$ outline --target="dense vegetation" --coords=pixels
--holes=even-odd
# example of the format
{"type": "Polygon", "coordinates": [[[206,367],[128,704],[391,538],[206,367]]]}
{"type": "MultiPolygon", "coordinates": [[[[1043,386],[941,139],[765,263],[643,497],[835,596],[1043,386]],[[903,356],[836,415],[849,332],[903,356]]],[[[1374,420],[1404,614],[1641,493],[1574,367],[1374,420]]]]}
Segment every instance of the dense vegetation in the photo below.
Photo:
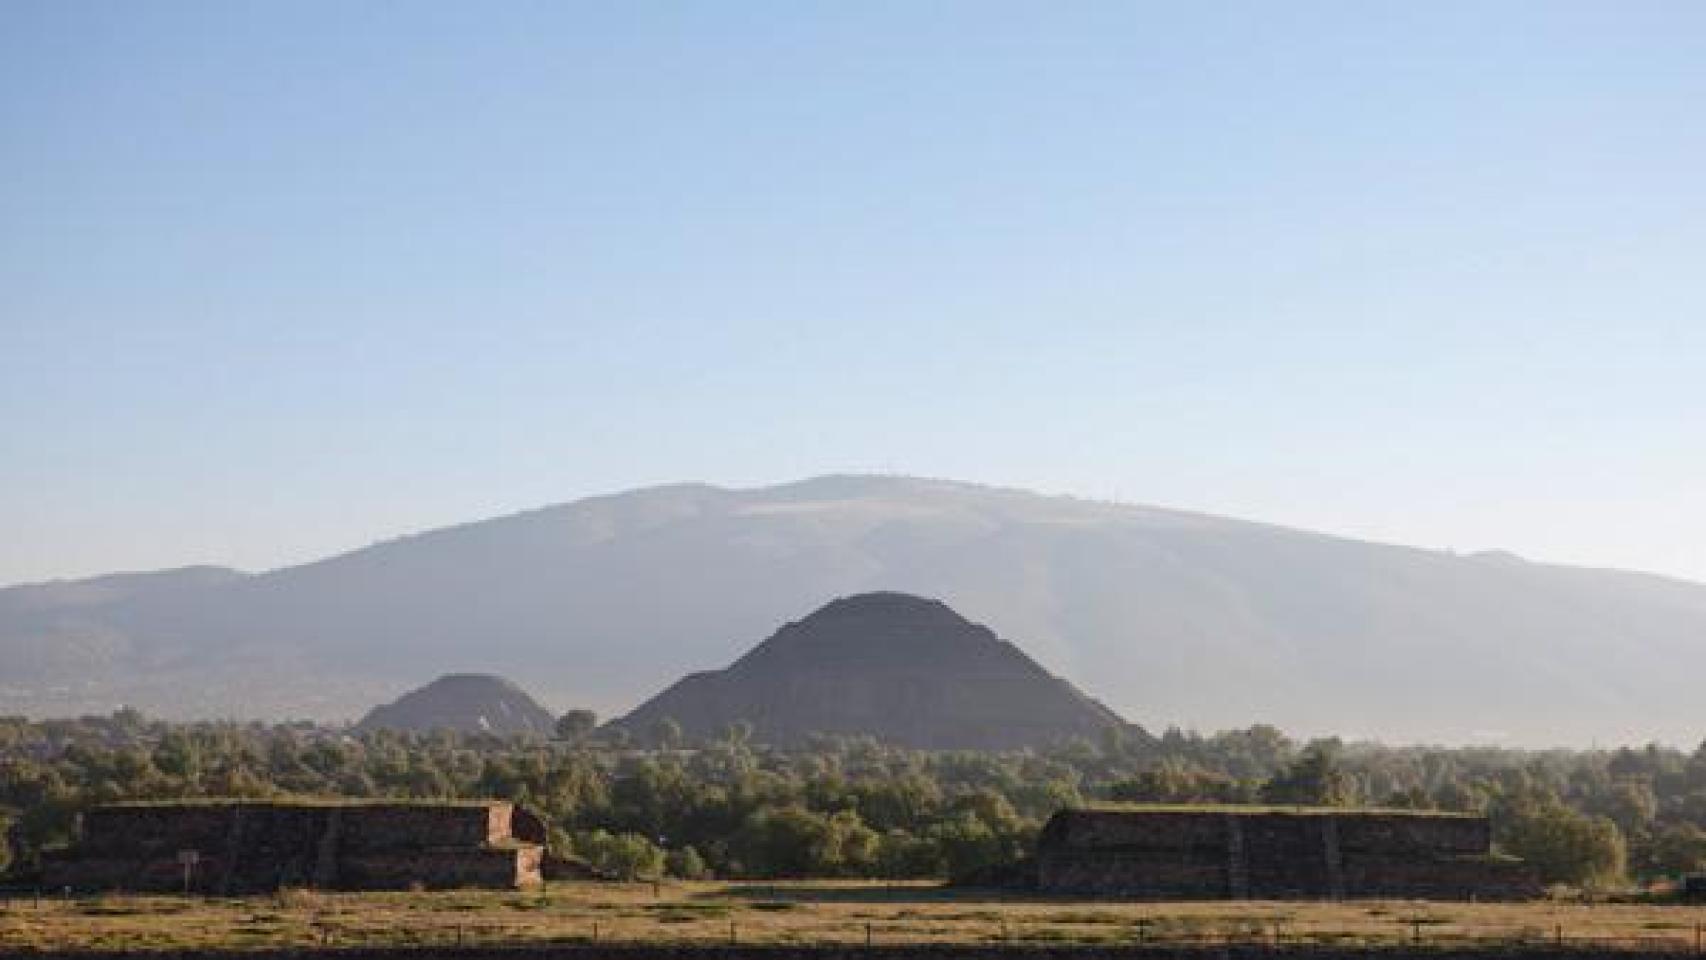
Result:
{"type": "Polygon", "coordinates": [[[862,738],[821,737],[807,749],[782,753],[750,742],[750,727],[739,723],[712,742],[685,744],[677,725],[661,721],[640,744],[627,735],[603,740],[584,710],[564,716],[557,740],[351,732],[312,724],[166,723],[124,710],[110,717],[59,721],[0,720],[0,814],[15,874],[26,877],[41,849],[70,841],[79,809],[102,801],[206,796],[505,797],[525,802],[550,820],[556,848],[624,876],[963,876],[1014,862],[1027,853],[1043,820],[1061,806],[1099,800],[1360,805],[1489,812],[1502,850],[1534,862],[1547,882],[1600,885],[1706,869],[1706,743],[1692,753],[1661,747],[1582,752],[1392,747],[1322,741],[1299,744],[1265,725],[1207,736],[1170,730],[1159,739],[1111,728],[1101,742],[1071,741],[1034,754],[930,753],[893,749],[862,738]]]}

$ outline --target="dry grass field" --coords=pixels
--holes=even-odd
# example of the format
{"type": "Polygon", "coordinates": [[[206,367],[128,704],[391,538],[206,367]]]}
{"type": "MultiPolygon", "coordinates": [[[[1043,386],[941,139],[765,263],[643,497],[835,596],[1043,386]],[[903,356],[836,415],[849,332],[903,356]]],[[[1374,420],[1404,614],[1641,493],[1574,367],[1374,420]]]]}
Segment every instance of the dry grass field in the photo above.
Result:
{"type": "Polygon", "coordinates": [[[0,902],[0,950],[139,950],[185,948],[253,949],[318,946],[542,945],[593,942],[696,943],[854,944],[955,943],[969,944],[1191,942],[1394,944],[1416,940],[1435,945],[1467,942],[1596,944],[1608,947],[1697,950],[1706,908],[1695,906],[1553,903],[1532,904],[1241,902],[1151,903],[1051,899],[909,884],[810,882],[769,884],[667,882],[661,885],[594,883],[556,884],[544,892],[438,892],[331,894],[296,891],[259,897],[194,899],[165,896],[26,897],[0,902]]]}

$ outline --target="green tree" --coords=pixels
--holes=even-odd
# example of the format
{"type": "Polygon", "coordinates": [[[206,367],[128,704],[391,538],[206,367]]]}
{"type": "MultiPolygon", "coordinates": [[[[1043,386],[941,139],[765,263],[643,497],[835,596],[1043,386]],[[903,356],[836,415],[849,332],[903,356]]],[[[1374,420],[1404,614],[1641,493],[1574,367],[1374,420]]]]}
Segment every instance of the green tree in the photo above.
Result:
{"type": "Polygon", "coordinates": [[[556,736],[562,740],[573,742],[579,741],[592,732],[597,726],[597,718],[594,711],[586,709],[571,709],[558,718],[555,727],[556,736]]]}
{"type": "Polygon", "coordinates": [[[1221,773],[1211,771],[1176,757],[1168,757],[1156,766],[1132,777],[1114,782],[1107,787],[1107,794],[1110,799],[1127,802],[1195,803],[1233,803],[1249,801],[1250,786],[1221,773]]]}
{"type": "Polygon", "coordinates": [[[1662,828],[1653,838],[1648,869],[1658,876],[1676,877],[1686,874],[1706,871],[1706,831],[1690,823],[1681,823],[1662,828]]]}
{"type": "Polygon", "coordinates": [[[1615,823],[1608,818],[1580,813],[1554,800],[1524,804],[1508,807],[1497,818],[1500,847],[1506,852],[1521,858],[1534,868],[1542,882],[1578,885],[1615,882],[1624,876],[1627,854],[1625,842],[1615,823]]]}
{"type": "Polygon", "coordinates": [[[1318,744],[1307,749],[1305,754],[1261,787],[1260,797],[1266,803],[1313,806],[1347,806],[1355,802],[1355,782],[1339,765],[1336,748],[1318,744]]]}
{"type": "Polygon", "coordinates": [[[1110,724],[1103,729],[1101,736],[1101,751],[1104,757],[1111,760],[1117,760],[1127,758],[1130,747],[1128,734],[1124,726],[1116,724],[1110,724]]]}
{"type": "Polygon", "coordinates": [[[1658,814],[1658,804],[1649,780],[1637,777],[1626,777],[1616,781],[1606,793],[1593,804],[1594,812],[1600,813],[1614,821],[1625,836],[1635,836],[1646,833],[1658,814]]]}
{"type": "Polygon", "coordinates": [[[11,816],[8,812],[0,811],[0,875],[3,875],[10,866],[13,859],[12,840],[12,821],[11,816]]]}
{"type": "Polygon", "coordinates": [[[775,809],[763,809],[749,817],[732,839],[733,854],[744,871],[750,874],[771,877],[798,877],[852,875],[867,875],[877,862],[880,839],[852,810],[842,810],[826,816],[796,805],[775,809]]]}
{"type": "Polygon", "coordinates": [[[681,746],[683,739],[683,730],[681,724],[673,718],[667,716],[658,719],[652,726],[650,731],[654,745],[661,750],[674,750],[681,746]]]}
{"type": "Polygon", "coordinates": [[[884,831],[899,829],[913,831],[925,824],[941,807],[943,800],[941,788],[935,779],[916,772],[898,776],[873,778],[856,782],[849,788],[863,821],[877,830],[884,831]]]}
{"type": "Polygon", "coordinates": [[[914,835],[904,830],[893,829],[880,836],[877,850],[876,873],[880,877],[892,879],[935,877],[946,872],[940,847],[931,839],[914,835]]]}
{"type": "Polygon", "coordinates": [[[828,841],[829,826],[825,817],[797,805],[778,808],[764,808],[750,815],[730,840],[731,854],[744,874],[764,877],[801,877],[817,875],[822,872],[822,853],[828,841]]]}
{"type": "Polygon", "coordinates": [[[970,876],[988,867],[1011,861],[1002,837],[970,809],[964,809],[931,827],[927,834],[940,852],[941,865],[949,878],[970,876]]]}
{"type": "Polygon", "coordinates": [[[662,876],[665,868],[665,853],[644,836],[635,833],[611,834],[601,829],[575,836],[573,849],[601,872],[621,880],[654,879],[662,876]]]}
{"type": "Polygon", "coordinates": [[[648,836],[679,838],[683,822],[698,809],[706,792],[704,785],[693,780],[680,765],[670,760],[660,761],[649,757],[624,766],[612,785],[611,798],[616,825],[643,833],[648,836]]]}
{"type": "Polygon", "coordinates": [[[828,832],[817,855],[821,865],[829,874],[850,876],[868,876],[877,861],[880,844],[880,836],[863,823],[855,811],[844,809],[831,814],[827,820],[828,832]]]}
{"type": "Polygon", "coordinates": [[[755,729],[751,721],[744,719],[737,719],[728,723],[724,732],[724,741],[730,745],[738,747],[747,745],[750,741],[755,729]]]}
{"type": "Polygon", "coordinates": [[[683,880],[698,880],[706,878],[709,874],[709,869],[704,859],[693,846],[687,846],[677,850],[672,850],[666,856],[666,869],[669,875],[683,880]]]}

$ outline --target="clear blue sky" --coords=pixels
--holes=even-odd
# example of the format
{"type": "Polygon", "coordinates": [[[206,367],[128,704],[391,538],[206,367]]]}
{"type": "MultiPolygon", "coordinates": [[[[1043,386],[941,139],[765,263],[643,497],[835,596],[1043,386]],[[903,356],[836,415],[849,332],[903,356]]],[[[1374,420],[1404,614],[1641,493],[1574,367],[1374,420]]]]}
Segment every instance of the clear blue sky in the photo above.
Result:
{"type": "Polygon", "coordinates": [[[145,3],[6,0],[0,22],[0,583],[200,561],[265,569],[414,530],[641,484],[694,479],[746,486],[841,470],[917,473],[1207,510],[1373,538],[1706,577],[1706,3],[1133,3],[145,3]]]}

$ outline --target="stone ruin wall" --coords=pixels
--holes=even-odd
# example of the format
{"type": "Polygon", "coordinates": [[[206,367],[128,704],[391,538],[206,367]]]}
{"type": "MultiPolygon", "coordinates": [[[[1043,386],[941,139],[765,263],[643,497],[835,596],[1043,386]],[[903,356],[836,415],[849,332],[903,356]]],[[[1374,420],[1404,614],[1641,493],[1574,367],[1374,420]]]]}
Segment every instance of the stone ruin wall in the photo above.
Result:
{"type": "Polygon", "coordinates": [[[407,889],[419,882],[431,888],[446,889],[474,887],[504,889],[537,885],[543,868],[544,850],[534,845],[513,848],[460,851],[401,851],[347,858],[341,866],[340,883],[347,889],[374,890],[407,889]]]}
{"type": "Polygon", "coordinates": [[[1048,827],[1065,846],[1082,849],[1120,847],[1171,849],[1203,847],[1226,848],[1229,818],[1240,822],[1247,836],[1273,843],[1302,842],[1301,837],[1329,820],[1336,824],[1343,848],[1388,851],[1407,849],[1414,852],[1482,855],[1490,848],[1491,836],[1488,821],[1482,817],[1422,814],[1345,812],[1341,813],[1218,810],[1132,810],[1093,809],[1064,812],[1048,827]]]}
{"type": "Polygon", "coordinates": [[[1524,899],[1538,894],[1538,885],[1523,864],[1490,858],[1490,826],[1484,818],[1376,813],[1133,811],[1068,811],[1057,815],[1045,829],[1039,846],[1038,879],[1044,890],[1164,899],[1210,898],[1265,899],[1336,897],[1395,897],[1441,899],[1524,899]]]}
{"type": "Polygon", "coordinates": [[[399,889],[417,884],[428,887],[490,886],[511,888],[539,883],[544,824],[505,801],[485,804],[374,804],[236,802],[101,806],[84,813],[81,840],[73,850],[53,856],[43,865],[49,885],[79,889],[182,890],[185,872],[179,852],[195,851],[196,861],[190,871],[191,889],[208,893],[256,892],[296,886],[330,889],[399,889]]]}

